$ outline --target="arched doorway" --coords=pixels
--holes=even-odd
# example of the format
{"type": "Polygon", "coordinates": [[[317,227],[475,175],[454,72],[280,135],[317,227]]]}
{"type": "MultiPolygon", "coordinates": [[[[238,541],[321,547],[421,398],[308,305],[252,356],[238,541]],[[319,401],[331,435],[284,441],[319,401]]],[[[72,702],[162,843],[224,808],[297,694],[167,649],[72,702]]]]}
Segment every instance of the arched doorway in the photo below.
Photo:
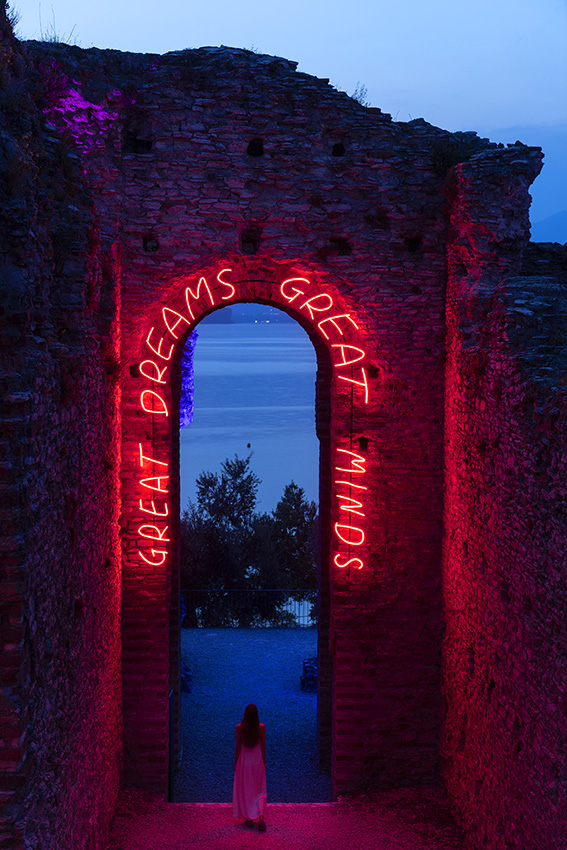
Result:
{"type": "Polygon", "coordinates": [[[141,331],[139,362],[130,371],[132,381],[123,393],[128,430],[124,440],[123,493],[124,582],[123,627],[125,772],[134,782],[165,791],[168,783],[169,727],[169,693],[179,694],[179,643],[170,625],[179,621],[177,557],[179,502],[178,429],[171,424],[177,422],[179,399],[174,388],[179,385],[180,355],[184,340],[201,317],[229,303],[254,301],[279,307],[296,319],[309,334],[317,354],[316,426],[320,444],[321,572],[319,646],[320,665],[319,698],[319,745],[321,762],[329,764],[332,734],[332,668],[329,647],[330,603],[330,570],[354,577],[364,568],[365,544],[364,508],[366,463],[364,439],[352,436],[368,403],[369,389],[363,329],[336,290],[317,284],[313,275],[295,273],[288,268],[261,270],[252,277],[246,268],[225,267],[179,280],[141,331]]]}
{"type": "Polygon", "coordinates": [[[314,429],[316,358],[311,340],[297,322],[281,310],[261,304],[239,303],[218,310],[201,320],[185,345],[182,370],[180,452],[182,509],[180,570],[183,620],[181,631],[180,759],[175,768],[174,801],[225,801],[230,798],[234,727],[248,701],[255,702],[268,729],[268,784],[270,800],[311,802],[330,800],[329,775],[318,770],[317,697],[311,681],[300,682],[305,660],[317,655],[318,520],[313,526],[313,512],[318,501],[319,444],[314,429]]]}

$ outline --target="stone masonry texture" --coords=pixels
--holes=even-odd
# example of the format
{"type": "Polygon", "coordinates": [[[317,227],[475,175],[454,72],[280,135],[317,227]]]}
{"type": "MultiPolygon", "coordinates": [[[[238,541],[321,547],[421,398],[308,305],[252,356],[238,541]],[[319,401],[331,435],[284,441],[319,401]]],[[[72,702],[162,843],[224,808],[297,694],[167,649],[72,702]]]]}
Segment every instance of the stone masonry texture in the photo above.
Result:
{"type": "MultiPolygon", "coordinates": [[[[508,216],[498,187],[506,174],[487,157],[458,167],[461,201],[454,209],[447,306],[446,437],[444,580],[446,634],[444,658],[444,775],[471,846],[502,850],[548,847],[558,850],[566,845],[567,775],[565,771],[567,646],[565,596],[567,539],[565,526],[567,405],[566,399],[567,255],[560,247],[529,246],[520,265],[515,243],[520,234],[508,216]],[[485,249],[496,237],[498,241],[490,252],[485,249]],[[473,197],[482,193],[482,206],[473,197]]],[[[524,171],[523,180],[531,179],[525,164],[508,153],[510,166],[524,171]]]]}
{"type": "Polygon", "coordinates": [[[204,48],[154,56],[16,41],[2,12],[0,67],[0,289],[2,557],[0,596],[2,671],[0,701],[0,848],[103,850],[121,785],[167,796],[170,750],[169,693],[179,705],[179,616],[177,598],[179,364],[184,340],[203,316],[230,300],[268,303],[291,314],[308,331],[318,356],[316,422],[320,445],[321,584],[319,758],[332,768],[333,793],[444,782],[471,850],[559,848],[567,826],[565,616],[565,248],[529,244],[529,186],[541,168],[541,151],[518,143],[505,149],[471,133],[451,134],[419,120],[399,124],[280,59],[231,48],[204,48]],[[362,468],[348,462],[350,481],[364,481],[359,515],[346,510],[336,468],[356,455],[362,468]],[[363,352],[364,373],[338,360],[356,349],[363,352]]]}
{"type": "Polygon", "coordinates": [[[118,527],[118,348],[114,262],[95,216],[79,156],[46,124],[36,102],[39,74],[31,71],[3,19],[1,24],[2,54],[0,259],[2,300],[0,332],[2,398],[1,439],[2,578],[0,585],[0,627],[2,638],[0,773],[0,847],[93,847],[108,827],[120,780],[121,717],[120,644],[120,559],[118,527]]]}

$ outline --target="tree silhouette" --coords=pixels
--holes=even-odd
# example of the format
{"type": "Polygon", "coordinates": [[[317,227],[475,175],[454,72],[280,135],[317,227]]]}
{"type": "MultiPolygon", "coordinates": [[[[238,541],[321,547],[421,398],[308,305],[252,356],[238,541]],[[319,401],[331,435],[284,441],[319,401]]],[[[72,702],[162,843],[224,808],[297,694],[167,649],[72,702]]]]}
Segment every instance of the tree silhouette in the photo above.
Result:
{"type": "MultiPolygon", "coordinates": [[[[228,597],[230,591],[247,589],[261,592],[267,589],[287,589],[297,600],[306,596],[299,591],[317,588],[318,536],[317,510],[315,503],[308,501],[302,488],[292,482],[285,487],[283,494],[272,514],[255,512],[260,479],[251,469],[251,455],[243,459],[236,456],[222,462],[220,474],[203,471],[196,480],[197,499],[195,504],[190,499],[181,519],[181,585],[183,590],[200,589],[217,591],[210,596],[211,610],[204,610],[205,601],[201,604],[200,623],[208,625],[229,625],[230,615],[221,613],[227,609],[220,604],[219,591],[228,597]]],[[[262,617],[281,624],[291,617],[283,609],[290,593],[262,595],[262,617]]],[[[253,625],[261,615],[250,600],[238,610],[238,625],[253,625]]]]}
{"type": "Polygon", "coordinates": [[[221,475],[203,471],[196,480],[197,500],[196,505],[189,500],[187,510],[183,513],[181,521],[181,579],[183,588],[232,588],[241,587],[254,549],[253,532],[257,491],[260,480],[250,469],[251,456],[242,459],[235,455],[234,460],[226,459],[221,466],[221,475]]]}

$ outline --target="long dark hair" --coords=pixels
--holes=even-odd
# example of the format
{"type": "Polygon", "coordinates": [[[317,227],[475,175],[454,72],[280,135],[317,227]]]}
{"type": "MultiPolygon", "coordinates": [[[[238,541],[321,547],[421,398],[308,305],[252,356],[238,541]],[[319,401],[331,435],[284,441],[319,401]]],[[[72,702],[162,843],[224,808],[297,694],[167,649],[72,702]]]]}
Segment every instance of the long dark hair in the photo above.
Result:
{"type": "Polygon", "coordinates": [[[252,748],[257,745],[260,739],[260,726],[258,710],[255,704],[249,704],[246,708],[244,714],[243,719],[240,725],[242,742],[245,747],[252,748]]]}

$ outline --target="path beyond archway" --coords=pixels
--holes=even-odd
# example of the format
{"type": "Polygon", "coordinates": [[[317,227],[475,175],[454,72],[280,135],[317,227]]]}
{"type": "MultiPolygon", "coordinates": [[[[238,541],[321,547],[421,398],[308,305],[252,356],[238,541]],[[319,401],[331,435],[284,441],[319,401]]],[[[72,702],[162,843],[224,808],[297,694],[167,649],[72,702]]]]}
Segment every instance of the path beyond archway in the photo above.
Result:
{"type": "Polygon", "coordinates": [[[267,831],[264,835],[249,829],[233,819],[230,804],[168,804],[147,795],[131,794],[122,798],[114,821],[108,850],[233,850],[246,850],[258,846],[265,850],[396,850],[462,850],[463,838],[452,819],[443,793],[434,788],[412,788],[380,793],[373,792],[355,799],[342,800],[336,803],[304,804],[273,804],[268,806],[267,831]]]}
{"type": "Polygon", "coordinates": [[[231,798],[233,776],[235,729],[248,702],[257,703],[266,732],[268,800],[291,802],[324,802],[331,800],[330,770],[326,773],[317,770],[316,694],[303,692],[299,686],[303,659],[317,654],[317,629],[182,629],[182,658],[191,673],[190,690],[182,694],[181,740],[182,760],[175,778],[173,799],[177,802],[225,802],[231,798]]]}

